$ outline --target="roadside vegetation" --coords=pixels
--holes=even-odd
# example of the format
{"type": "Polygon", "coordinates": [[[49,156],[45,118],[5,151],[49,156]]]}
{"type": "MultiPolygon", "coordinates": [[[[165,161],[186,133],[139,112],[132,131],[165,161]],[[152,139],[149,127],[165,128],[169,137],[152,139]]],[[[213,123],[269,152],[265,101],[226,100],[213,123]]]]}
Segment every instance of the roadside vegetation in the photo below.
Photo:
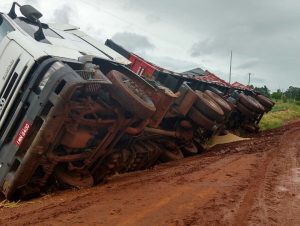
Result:
{"type": "Polygon", "coordinates": [[[283,126],[285,123],[298,117],[300,117],[300,101],[290,100],[278,100],[273,108],[269,113],[265,114],[260,123],[260,126],[261,130],[266,130],[275,128],[283,126]]]}
{"type": "Polygon", "coordinates": [[[258,92],[272,99],[276,102],[275,106],[273,108],[269,113],[265,114],[260,123],[261,130],[266,130],[275,128],[283,126],[287,122],[296,118],[300,117],[300,88],[298,87],[291,86],[285,91],[279,89],[276,91],[271,93],[267,86],[260,87],[256,87],[252,86],[253,89],[258,92]]]}

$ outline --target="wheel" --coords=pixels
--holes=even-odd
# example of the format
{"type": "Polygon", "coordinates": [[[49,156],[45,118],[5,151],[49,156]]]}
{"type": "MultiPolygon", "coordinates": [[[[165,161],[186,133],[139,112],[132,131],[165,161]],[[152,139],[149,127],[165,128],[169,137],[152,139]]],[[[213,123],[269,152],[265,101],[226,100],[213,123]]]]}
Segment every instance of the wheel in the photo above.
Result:
{"type": "Polygon", "coordinates": [[[150,98],[139,85],[127,76],[117,71],[113,70],[106,75],[111,81],[113,83],[112,88],[112,97],[117,100],[124,109],[132,113],[141,119],[145,119],[151,117],[156,110],[155,106],[150,98]]]}
{"type": "Polygon", "coordinates": [[[214,87],[211,86],[207,89],[209,90],[216,94],[220,96],[223,96],[225,94],[223,92],[218,89],[214,87]]]}
{"type": "Polygon", "coordinates": [[[193,107],[192,107],[188,113],[188,117],[194,122],[198,125],[202,127],[207,129],[211,129],[215,124],[216,123],[209,119],[200,112],[197,108],[193,107]]]}
{"type": "Polygon", "coordinates": [[[219,105],[222,109],[226,116],[232,111],[232,110],[231,106],[227,103],[227,101],[222,98],[222,97],[210,90],[205,90],[205,92],[203,93],[205,93],[210,97],[217,103],[219,104],[219,105]]]}
{"type": "Polygon", "coordinates": [[[257,113],[263,113],[265,112],[265,108],[254,98],[250,96],[248,96],[242,93],[240,93],[239,96],[239,101],[250,110],[251,110],[257,113]]]}
{"type": "Polygon", "coordinates": [[[256,96],[256,100],[258,100],[261,104],[267,108],[271,108],[275,105],[274,104],[270,99],[263,95],[258,95],[256,96]]]}
{"type": "Polygon", "coordinates": [[[250,118],[256,117],[256,116],[255,112],[254,112],[250,110],[242,104],[238,102],[237,105],[237,109],[244,115],[250,118]]]}
{"type": "Polygon", "coordinates": [[[198,95],[198,98],[195,104],[195,107],[199,110],[208,118],[214,121],[219,122],[223,121],[225,117],[222,109],[212,98],[202,91],[196,90],[196,94],[198,95]]]}
{"type": "Polygon", "coordinates": [[[131,151],[132,152],[134,157],[130,163],[128,167],[129,172],[130,171],[141,170],[148,168],[153,165],[155,164],[161,153],[161,152],[160,148],[150,141],[142,141],[134,144],[130,147],[131,151]]]}

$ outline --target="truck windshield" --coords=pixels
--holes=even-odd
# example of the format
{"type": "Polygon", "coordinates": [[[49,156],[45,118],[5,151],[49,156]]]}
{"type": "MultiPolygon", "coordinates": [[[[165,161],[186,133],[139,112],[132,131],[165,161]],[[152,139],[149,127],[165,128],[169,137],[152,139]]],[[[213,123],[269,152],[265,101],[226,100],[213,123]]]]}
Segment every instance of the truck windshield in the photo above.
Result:
{"type": "Polygon", "coordinates": [[[12,26],[0,15],[0,44],[1,42],[6,35],[10,32],[14,30],[12,26]]]}
{"type": "MultiPolygon", "coordinates": [[[[30,21],[25,21],[25,19],[23,18],[15,18],[14,21],[27,33],[32,37],[34,38],[34,36],[35,32],[39,29],[37,25],[34,24],[29,22],[30,21]]],[[[43,31],[46,37],[50,37],[62,39],[62,37],[55,32],[49,28],[43,28],[43,31]]]]}

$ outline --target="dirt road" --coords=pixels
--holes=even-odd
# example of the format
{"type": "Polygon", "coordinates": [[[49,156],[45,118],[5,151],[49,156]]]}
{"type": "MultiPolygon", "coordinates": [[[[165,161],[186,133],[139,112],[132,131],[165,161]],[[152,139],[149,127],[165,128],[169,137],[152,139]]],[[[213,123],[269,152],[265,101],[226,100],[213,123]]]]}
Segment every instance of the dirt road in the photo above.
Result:
{"type": "Polygon", "coordinates": [[[257,135],[250,140],[219,146],[202,155],[158,166],[148,171],[138,172],[114,177],[105,184],[90,189],[67,191],[45,196],[41,198],[18,204],[13,208],[0,208],[0,225],[27,225],[31,224],[42,225],[119,225],[123,226],[132,225],[260,225],[300,225],[300,122],[296,122],[282,128],[257,135]]]}

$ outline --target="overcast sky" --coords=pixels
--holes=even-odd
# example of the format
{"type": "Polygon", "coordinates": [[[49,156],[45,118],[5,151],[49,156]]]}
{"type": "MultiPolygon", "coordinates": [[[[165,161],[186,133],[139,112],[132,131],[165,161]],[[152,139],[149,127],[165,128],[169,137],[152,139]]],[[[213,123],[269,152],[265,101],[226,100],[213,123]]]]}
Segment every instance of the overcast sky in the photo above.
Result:
{"type": "MultiPolygon", "coordinates": [[[[300,1],[293,0],[185,0],[56,0],[24,0],[19,3],[30,3],[44,14],[42,22],[52,22],[69,23],[80,26],[82,29],[103,42],[108,38],[117,41],[125,47],[141,55],[147,59],[163,67],[180,72],[197,67],[210,70],[228,81],[229,72],[230,50],[233,50],[233,80],[248,84],[248,73],[252,74],[251,83],[256,86],[267,85],[271,90],[286,89],[291,85],[300,87],[300,77],[298,67],[300,63],[300,1]]],[[[13,0],[0,0],[0,11],[8,11],[13,0]]]]}

